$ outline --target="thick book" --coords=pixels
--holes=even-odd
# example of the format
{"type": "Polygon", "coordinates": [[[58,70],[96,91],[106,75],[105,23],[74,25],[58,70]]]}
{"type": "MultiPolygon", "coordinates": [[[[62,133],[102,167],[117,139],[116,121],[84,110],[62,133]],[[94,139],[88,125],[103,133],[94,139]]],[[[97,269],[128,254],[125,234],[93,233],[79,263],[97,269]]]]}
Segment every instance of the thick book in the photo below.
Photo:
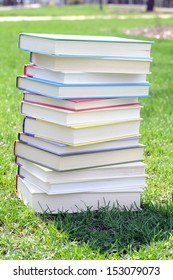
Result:
{"type": "Polygon", "coordinates": [[[66,154],[75,153],[84,153],[89,151],[91,152],[107,149],[111,149],[129,147],[133,147],[138,145],[139,143],[140,136],[132,137],[128,137],[112,141],[102,142],[87,145],[77,146],[71,146],[58,142],[49,140],[24,133],[20,132],[22,133],[18,133],[18,140],[34,146],[36,147],[40,147],[42,148],[56,153],[63,154],[68,153],[66,154]]]}
{"type": "Polygon", "coordinates": [[[112,192],[119,191],[123,192],[128,190],[129,191],[140,190],[138,189],[143,190],[145,186],[146,182],[146,175],[144,174],[140,176],[117,177],[102,178],[92,179],[77,181],[63,183],[57,182],[47,182],[35,176],[22,167],[20,167],[18,171],[18,175],[37,186],[38,188],[42,190],[46,193],[50,195],[55,194],[65,194],[76,193],[91,192],[95,191],[100,192],[107,191],[112,192]]]}
{"type": "Polygon", "coordinates": [[[148,82],[144,83],[137,83],[117,84],[119,83],[111,84],[87,84],[83,85],[79,84],[64,84],[56,83],[40,79],[28,77],[29,76],[18,76],[16,83],[17,88],[26,91],[32,92],[43,95],[55,98],[65,99],[84,98],[100,98],[131,97],[139,97],[148,96],[150,84],[148,82]]]}
{"type": "Polygon", "coordinates": [[[152,60],[151,58],[116,57],[104,57],[100,58],[92,57],[94,58],[69,56],[69,57],[60,56],[48,55],[32,52],[30,55],[30,62],[40,67],[58,71],[76,71],[98,73],[114,73],[137,74],[150,74],[150,64],[152,60]]]}
{"type": "Polygon", "coordinates": [[[139,132],[141,119],[138,119],[130,121],[105,123],[93,125],[77,126],[66,126],[60,125],[42,120],[28,117],[25,117],[23,121],[23,133],[30,134],[39,137],[63,143],[72,146],[85,145],[99,142],[103,142],[136,136],[138,136],[139,132]]]}
{"type": "Polygon", "coordinates": [[[90,110],[77,112],[69,110],[62,109],[48,106],[36,104],[29,102],[21,101],[21,113],[27,116],[40,119],[58,124],[66,126],[86,125],[91,124],[100,124],[108,122],[118,122],[128,120],[140,119],[140,113],[142,106],[138,105],[128,106],[124,106],[113,108],[107,108],[94,110],[90,110]]]}
{"type": "Polygon", "coordinates": [[[22,33],[19,33],[19,39],[18,44],[19,48],[31,52],[31,51],[38,52],[48,54],[59,55],[59,56],[63,55],[88,56],[125,56],[150,57],[150,53],[152,41],[137,40],[131,39],[112,36],[97,36],[75,35],[53,34],[22,33]]]}
{"type": "Polygon", "coordinates": [[[125,74],[115,73],[117,74],[109,73],[99,73],[77,72],[61,72],[39,67],[33,64],[25,64],[24,67],[24,75],[31,77],[33,77],[50,81],[58,83],[67,84],[79,84],[77,83],[83,84],[90,83],[94,84],[115,83],[145,83],[146,81],[146,74],[125,74]]]}
{"type": "Polygon", "coordinates": [[[69,170],[87,168],[115,164],[139,161],[143,160],[144,145],[138,145],[137,147],[131,148],[110,150],[94,152],[90,153],[62,155],[38,148],[25,143],[19,141],[15,141],[14,152],[15,156],[23,158],[52,169],[61,171],[65,170],[69,170]]]}
{"type": "Polygon", "coordinates": [[[146,164],[140,161],[134,162],[126,163],[96,167],[66,171],[60,172],[62,171],[56,171],[52,169],[44,167],[45,166],[40,165],[19,157],[16,157],[16,163],[20,171],[21,166],[24,170],[33,175],[39,179],[44,181],[48,183],[65,183],[74,182],[87,181],[98,180],[121,177],[144,176],[145,172],[146,164]]]}
{"type": "Polygon", "coordinates": [[[119,207],[134,208],[135,209],[140,207],[140,195],[142,190],[133,191],[129,192],[130,191],[122,192],[123,191],[115,192],[91,192],[79,193],[67,194],[49,195],[44,192],[35,185],[28,181],[20,177],[17,177],[17,192],[20,199],[28,206],[34,209],[35,212],[41,213],[45,212],[54,214],[60,212],[75,212],[86,211],[89,207],[92,211],[97,210],[101,207],[108,207],[110,208],[115,207],[119,207]]]}
{"type": "Polygon", "coordinates": [[[138,98],[97,98],[69,99],[57,99],[42,95],[24,91],[23,94],[23,101],[25,101],[37,104],[44,105],[52,107],[75,111],[81,111],[92,110],[108,108],[133,105],[138,105],[139,103],[138,98]]]}

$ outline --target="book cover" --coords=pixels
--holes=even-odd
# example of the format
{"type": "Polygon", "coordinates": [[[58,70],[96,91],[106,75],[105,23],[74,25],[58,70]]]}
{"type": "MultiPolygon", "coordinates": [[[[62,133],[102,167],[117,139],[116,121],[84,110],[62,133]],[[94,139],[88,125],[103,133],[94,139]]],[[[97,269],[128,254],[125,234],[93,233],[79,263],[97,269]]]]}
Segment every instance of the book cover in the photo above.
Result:
{"type": "Polygon", "coordinates": [[[105,73],[92,73],[76,71],[77,72],[70,72],[64,71],[66,72],[55,71],[48,69],[39,67],[33,64],[25,64],[24,67],[24,75],[54,82],[58,83],[67,84],[95,84],[116,83],[145,83],[146,81],[146,74],[135,74],[105,73]]]}
{"type": "Polygon", "coordinates": [[[82,111],[93,110],[110,108],[123,106],[138,105],[139,105],[139,103],[138,98],[87,98],[79,99],[81,98],[75,99],[61,99],[51,98],[47,96],[42,95],[24,91],[23,94],[23,101],[30,102],[36,104],[48,106],[55,108],[57,108],[74,111],[82,111]]]}
{"type": "Polygon", "coordinates": [[[64,126],[38,119],[27,117],[25,117],[23,121],[23,132],[27,134],[33,135],[38,137],[43,138],[57,142],[60,142],[72,146],[77,146],[109,141],[124,138],[133,137],[139,135],[139,131],[141,119],[134,120],[121,122],[114,122],[81,126],[64,126]]]}
{"type": "Polygon", "coordinates": [[[64,194],[90,192],[114,192],[119,191],[123,192],[130,191],[128,192],[139,190],[140,188],[141,192],[144,188],[146,183],[146,175],[144,174],[140,176],[117,177],[102,178],[92,179],[87,179],[86,177],[80,180],[63,183],[61,182],[45,182],[44,180],[37,177],[32,174],[22,167],[20,167],[19,170],[18,175],[37,186],[38,188],[42,190],[46,193],[50,195],[55,194],[64,194]]]}
{"type": "Polygon", "coordinates": [[[79,154],[61,155],[39,148],[24,143],[19,141],[15,141],[14,152],[15,156],[23,158],[52,169],[61,171],[66,170],[71,170],[85,168],[100,166],[123,163],[139,161],[143,160],[143,156],[144,146],[140,144],[138,147],[122,149],[109,150],[89,153],[79,154]]]}
{"type": "Polygon", "coordinates": [[[96,143],[86,145],[78,146],[70,146],[56,141],[52,141],[47,139],[38,137],[24,133],[18,133],[18,140],[34,146],[37,147],[41,147],[44,149],[52,151],[56,153],[63,154],[68,153],[66,154],[75,153],[84,153],[89,151],[91,152],[96,150],[99,151],[106,149],[114,149],[118,148],[131,147],[138,146],[139,142],[140,136],[127,137],[111,141],[96,143]]]}
{"type": "Polygon", "coordinates": [[[99,124],[111,122],[118,122],[130,120],[139,119],[142,106],[138,105],[124,106],[108,108],[93,110],[87,110],[75,112],[75,111],[68,110],[42,105],[32,103],[23,101],[21,103],[21,113],[27,116],[47,121],[61,125],[68,126],[86,125],[93,124],[99,124]]]}
{"type": "Polygon", "coordinates": [[[86,181],[99,180],[103,179],[105,180],[111,178],[124,177],[140,176],[144,176],[145,172],[146,164],[140,161],[134,162],[103,166],[99,167],[92,167],[83,169],[79,169],[67,171],[62,172],[48,168],[19,157],[14,158],[20,170],[21,166],[25,170],[36,177],[48,183],[64,183],[86,181]]]}
{"type": "Polygon", "coordinates": [[[140,83],[118,84],[101,84],[103,85],[89,84],[84,85],[76,84],[60,84],[44,80],[33,78],[26,76],[18,76],[16,82],[17,88],[23,90],[43,95],[51,97],[63,99],[86,98],[109,98],[122,97],[120,98],[127,97],[137,97],[148,96],[150,84],[148,82],[144,83],[140,83]]]}
{"type": "Polygon", "coordinates": [[[70,194],[60,195],[49,195],[42,191],[38,187],[22,178],[18,176],[17,183],[17,188],[19,197],[24,203],[24,204],[28,205],[33,208],[36,212],[41,213],[45,212],[50,213],[58,213],[59,211],[72,213],[77,212],[86,211],[88,208],[92,210],[96,210],[101,207],[109,207],[110,209],[113,207],[124,207],[132,209],[135,209],[140,206],[140,197],[141,191],[133,192],[94,192],[90,192],[70,194]]]}
{"type": "Polygon", "coordinates": [[[150,74],[150,64],[152,60],[151,58],[124,57],[109,57],[95,58],[68,56],[62,56],[46,55],[34,52],[31,52],[30,57],[30,62],[40,67],[58,71],[71,71],[75,72],[76,71],[96,73],[110,73],[141,74],[150,74]]]}
{"type": "Polygon", "coordinates": [[[21,49],[28,51],[33,51],[47,54],[51,54],[59,56],[65,55],[83,56],[91,57],[114,56],[121,56],[126,55],[137,57],[149,57],[151,48],[152,41],[137,40],[117,37],[113,36],[97,36],[75,35],[53,34],[22,33],[19,34],[18,47],[21,49]]]}

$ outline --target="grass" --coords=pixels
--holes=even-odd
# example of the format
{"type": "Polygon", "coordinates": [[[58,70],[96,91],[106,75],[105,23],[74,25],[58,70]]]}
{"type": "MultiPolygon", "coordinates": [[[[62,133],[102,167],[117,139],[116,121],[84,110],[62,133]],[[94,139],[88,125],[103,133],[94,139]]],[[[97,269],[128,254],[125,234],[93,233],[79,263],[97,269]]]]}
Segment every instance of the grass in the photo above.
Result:
{"type": "MultiPolygon", "coordinates": [[[[21,131],[22,117],[20,113],[21,92],[17,90],[15,84],[16,76],[22,74],[23,64],[29,62],[29,54],[17,49],[18,32],[33,32],[106,35],[124,36],[124,29],[134,27],[173,24],[173,19],[152,19],[132,18],[128,18],[123,20],[113,19],[104,20],[100,19],[77,21],[71,21],[13,22],[0,22],[0,29],[1,42],[0,47],[1,62],[0,77],[0,173],[0,259],[79,259],[101,260],[110,259],[130,259],[134,260],[173,259],[173,178],[172,174],[173,160],[173,136],[172,132],[173,106],[173,85],[172,76],[173,70],[172,47],[172,41],[166,40],[155,40],[152,50],[153,61],[151,67],[152,74],[148,78],[152,85],[150,93],[150,97],[141,101],[144,106],[142,113],[143,120],[141,124],[142,143],[146,144],[145,155],[148,176],[146,189],[141,198],[141,208],[136,211],[101,208],[97,211],[88,210],[77,214],[61,213],[54,215],[43,215],[35,214],[33,210],[23,205],[22,201],[18,200],[15,195],[15,180],[16,166],[14,162],[13,144],[17,137],[17,133],[21,131]]],[[[73,8],[69,7],[69,13],[73,14],[73,8]]],[[[47,6],[46,15],[50,12],[47,6]]],[[[145,38],[140,36],[135,38],[145,38]]]]}

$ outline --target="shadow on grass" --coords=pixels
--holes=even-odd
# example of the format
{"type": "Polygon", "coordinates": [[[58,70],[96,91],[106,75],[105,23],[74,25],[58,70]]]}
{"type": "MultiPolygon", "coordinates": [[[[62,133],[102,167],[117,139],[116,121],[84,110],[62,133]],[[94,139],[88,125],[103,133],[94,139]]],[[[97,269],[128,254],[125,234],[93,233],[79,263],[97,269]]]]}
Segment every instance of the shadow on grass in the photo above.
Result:
{"type": "Polygon", "coordinates": [[[150,205],[143,205],[141,209],[131,210],[133,209],[121,209],[113,208],[109,211],[108,207],[101,208],[96,211],[92,211],[92,209],[88,209],[79,213],[59,213],[55,215],[45,214],[40,216],[44,222],[48,222],[52,221],[57,229],[58,230],[66,232],[70,241],[75,241],[80,244],[84,242],[92,249],[108,256],[113,253],[118,253],[118,255],[126,254],[129,250],[139,250],[142,245],[149,245],[151,241],[155,241],[155,242],[163,240],[169,237],[173,229],[173,200],[172,200],[161,205],[155,205],[151,203],[150,205]]]}

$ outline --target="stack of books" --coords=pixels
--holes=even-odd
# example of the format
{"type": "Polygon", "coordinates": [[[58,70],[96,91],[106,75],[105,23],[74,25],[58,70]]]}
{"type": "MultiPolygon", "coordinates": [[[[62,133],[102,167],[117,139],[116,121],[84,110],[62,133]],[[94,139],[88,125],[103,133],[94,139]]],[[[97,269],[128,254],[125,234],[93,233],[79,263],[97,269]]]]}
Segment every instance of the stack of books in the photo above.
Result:
{"type": "Polygon", "coordinates": [[[15,156],[18,167],[16,178],[17,192],[20,198],[37,212],[47,211],[53,213],[61,211],[75,212],[90,209],[94,210],[101,206],[118,207],[140,207],[140,196],[145,186],[146,181],[145,166],[143,162],[144,145],[140,144],[140,126],[141,120],[140,115],[141,107],[139,98],[148,96],[150,84],[145,80],[150,70],[150,54],[152,42],[114,37],[67,35],[35,34],[20,33],[19,38],[19,48],[30,52],[30,61],[24,67],[24,75],[17,76],[17,88],[23,91],[23,98],[21,102],[21,112],[24,116],[23,123],[23,131],[18,134],[18,138],[15,142],[15,156]]]}

